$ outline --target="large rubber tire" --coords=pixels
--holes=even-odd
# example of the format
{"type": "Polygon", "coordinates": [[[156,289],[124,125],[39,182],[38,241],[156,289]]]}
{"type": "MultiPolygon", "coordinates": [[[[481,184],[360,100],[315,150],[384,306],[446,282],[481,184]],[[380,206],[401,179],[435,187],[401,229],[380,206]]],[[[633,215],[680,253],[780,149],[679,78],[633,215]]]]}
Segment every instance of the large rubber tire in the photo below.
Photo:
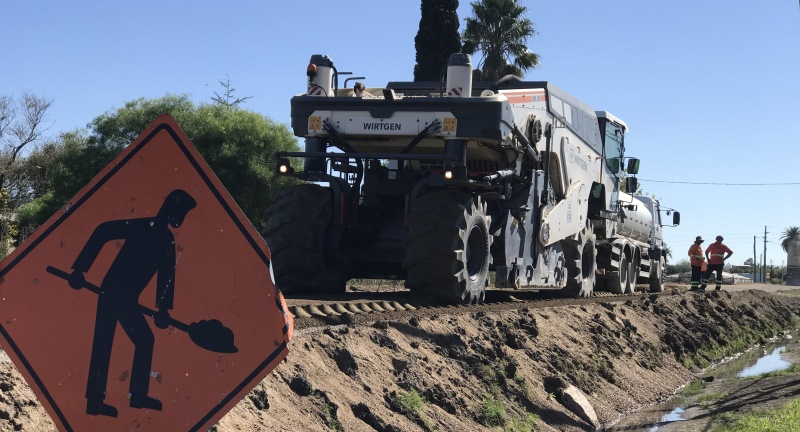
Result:
{"type": "Polygon", "coordinates": [[[575,297],[592,297],[595,288],[597,264],[596,237],[593,231],[593,226],[591,221],[587,219],[586,226],[574,237],[562,241],[562,245],[566,261],[567,273],[567,282],[563,291],[569,295],[575,297]]]}
{"type": "Polygon", "coordinates": [[[267,225],[262,234],[270,250],[272,267],[276,285],[286,294],[342,294],[346,288],[346,266],[340,261],[325,257],[325,237],[332,221],[332,190],[313,184],[304,184],[288,188],[277,195],[275,202],[267,211],[267,225]]]}
{"type": "Polygon", "coordinates": [[[619,270],[616,275],[610,275],[608,282],[608,287],[609,291],[615,294],[622,294],[627,291],[629,266],[627,258],[623,251],[620,258],[619,266],[619,270]]]}
{"type": "Polygon", "coordinates": [[[448,304],[476,304],[484,301],[491,260],[490,250],[493,238],[489,233],[491,219],[487,214],[486,204],[465,192],[447,189],[434,192],[418,197],[409,220],[409,233],[406,240],[407,256],[403,263],[406,273],[406,285],[416,296],[432,298],[448,304]]]}
{"type": "Polygon", "coordinates": [[[631,294],[635,293],[637,283],[637,279],[639,271],[639,264],[640,258],[635,256],[631,259],[628,274],[628,283],[625,292],[631,294]]]}
{"type": "Polygon", "coordinates": [[[666,266],[664,257],[661,257],[655,265],[655,267],[651,272],[651,277],[649,281],[650,292],[656,292],[658,293],[663,292],[665,279],[665,270],[666,266]]]}

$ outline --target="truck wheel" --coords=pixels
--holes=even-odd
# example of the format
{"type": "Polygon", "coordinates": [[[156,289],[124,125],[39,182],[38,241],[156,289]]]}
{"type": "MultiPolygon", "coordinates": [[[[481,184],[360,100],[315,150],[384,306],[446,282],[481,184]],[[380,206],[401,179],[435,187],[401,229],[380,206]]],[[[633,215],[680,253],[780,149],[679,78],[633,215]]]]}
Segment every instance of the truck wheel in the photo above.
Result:
{"type": "Polygon", "coordinates": [[[304,184],[288,188],[277,195],[275,202],[267,211],[267,226],[262,234],[270,250],[272,267],[276,285],[286,294],[342,294],[346,288],[346,268],[342,263],[325,257],[325,236],[332,222],[332,201],[330,189],[313,184],[304,184]]]}
{"type": "Polygon", "coordinates": [[[655,267],[651,273],[651,277],[649,281],[650,291],[653,292],[662,292],[663,290],[665,278],[665,260],[662,256],[654,266],[655,267]]]}
{"type": "Polygon", "coordinates": [[[631,258],[628,274],[628,282],[627,287],[625,292],[631,294],[635,293],[637,283],[637,279],[639,271],[639,260],[641,259],[635,256],[631,258]]]}
{"type": "Polygon", "coordinates": [[[491,259],[490,249],[493,237],[488,233],[491,219],[487,214],[486,205],[479,197],[476,202],[470,194],[461,191],[448,189],[430,193],[417,198],[414,209],[409,219],[409,232],[406,242],[407,256],[403,263],[407,273],[406,286],[416,295],[435,298],[450,304],[477,304],[484,300],[491,259]]]}
{"type": "Polygon", "coordinates": [[[574,297],[589,297],[593,295],[596,281],[596,271],[597,267],[596,260],[596,237],[593,231],[593,226],[591,221],[587,220],[586,226],[576,237],[562,241],[566,261],[567,273],[567,281],[564,291],[568,294],[574,297]]]}
{"type": "Polygon", "coordinates": [[[628,282],[628,273],[629,267],[627,257],[623,251],[621,254],[619,261],[619,271],[614,274],[613,272],[609,275],[608,286],[609,291],[615,294],[623,294],[627,290],[628,282]]]}

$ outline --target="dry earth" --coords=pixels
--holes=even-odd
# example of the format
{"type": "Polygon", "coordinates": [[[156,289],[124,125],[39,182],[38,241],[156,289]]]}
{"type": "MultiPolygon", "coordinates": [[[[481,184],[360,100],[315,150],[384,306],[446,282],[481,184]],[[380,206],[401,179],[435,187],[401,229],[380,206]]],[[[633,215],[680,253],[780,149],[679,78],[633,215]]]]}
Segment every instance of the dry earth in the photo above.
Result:
{"type": "MultiPolygon", "coordinates": [[[[529,413],[539,417],[537,431],[583,431],[596,429],[560,404],[560,387],[571,384],[583,392],[594,407],[603,429],[615,424],[624,414],[667,399],[711,362],[799,324],[800,298],[788,294],[741,289],[696,294],[671,286],[662,296],[650,295],[616,304],[612,301],[544,309],[517,309],[411,316],[404,320],[301,330],[294,336],[287,359],[211,430],[224,431],[416,431],[529,430],[529,413]],[[399,401],[408,401],[418,393],[419,410],[405,409],[399,401]],[[503,426],[488,427],[495,420],[503,426]]],[[[0,362],[0,429],[33,432],[54,430],[53,424],[15,368],[8,361],[0,362]]],[[[800,387],[796,378],[785,394],[794,395],[800,387]]]]}

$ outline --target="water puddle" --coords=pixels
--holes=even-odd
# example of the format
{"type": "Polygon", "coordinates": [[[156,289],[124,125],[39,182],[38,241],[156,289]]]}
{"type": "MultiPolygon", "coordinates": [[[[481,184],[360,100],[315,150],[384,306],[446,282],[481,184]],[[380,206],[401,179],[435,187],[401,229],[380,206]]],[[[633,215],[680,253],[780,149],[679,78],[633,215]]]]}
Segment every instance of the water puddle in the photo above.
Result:
{"type": "MultiPolygon", "coordinates": [[[[790,368],[795,361],[800,358],[800,342],[795,335],[786,335],[772,341],[768,344],[757,347],[727,360],[721,364],[707,370],[699,379],[709,382],[722,379],[745,379],[790,368]]],[[[609,430],[614,431],[641,431],[656,432],[670,430],[669,424],[691,420],[691,412],[687,412],[692,405],[691,401],[702,395],[702,389],[700,394],[693,399],[682,393],[664,403],[646,408],[624,418],[609,430]]]]}
{"type": "Polygon", "coordinates": [[[736,376],[742,378],[752,377],[772,372],[775,372],[787,369],[793,364],[785,359],[780,355],[786,352],[788,346],[780,346],[780,347],[773,349],[771,353],[760,358],[751,366],[747,367],[739,372],[736,376]]]}
{"type": "Polygon", "coordinates": [[[650,432],[654,432],[658,431],[659,427],[669,423],[677,422],[686,420],[683,415],[686,410],[682,407],[677,407],[668,413],[663,415],[659,422],[655,423],[647,430],[650,432]]]}

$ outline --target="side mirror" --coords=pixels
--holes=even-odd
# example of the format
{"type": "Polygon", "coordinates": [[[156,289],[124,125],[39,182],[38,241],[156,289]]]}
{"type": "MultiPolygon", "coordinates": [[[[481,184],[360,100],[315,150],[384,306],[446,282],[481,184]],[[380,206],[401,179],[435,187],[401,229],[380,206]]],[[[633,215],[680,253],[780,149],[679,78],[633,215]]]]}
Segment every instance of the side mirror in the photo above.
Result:
{"type": "Polygon", "coordinates": [[[628,193],[632,195],[635,193],[638,188],[638,180],[634,177],[627,177],[626,179],[626,183],[627,187],[626,188],[628,193]]]}
{"type": "Polygon", "coordinates": [[[626,173],[634,175],[638,174],[640,164],[640,160],[636,158],[632,158],[628,160],[627,164],[626,173]]]}
{"type": "Polygon", "coordinates": [[[675,225],[676,226],[680,224],[680,213],[676,211],[673,214],[673,225],[675,225]]]}
{"type": "Polygon", "coordinates": [[[608,159],[608,165],[611,171],[615,174],[619,173],[620,169],[620,159],[616,157],[608,159]]]}

